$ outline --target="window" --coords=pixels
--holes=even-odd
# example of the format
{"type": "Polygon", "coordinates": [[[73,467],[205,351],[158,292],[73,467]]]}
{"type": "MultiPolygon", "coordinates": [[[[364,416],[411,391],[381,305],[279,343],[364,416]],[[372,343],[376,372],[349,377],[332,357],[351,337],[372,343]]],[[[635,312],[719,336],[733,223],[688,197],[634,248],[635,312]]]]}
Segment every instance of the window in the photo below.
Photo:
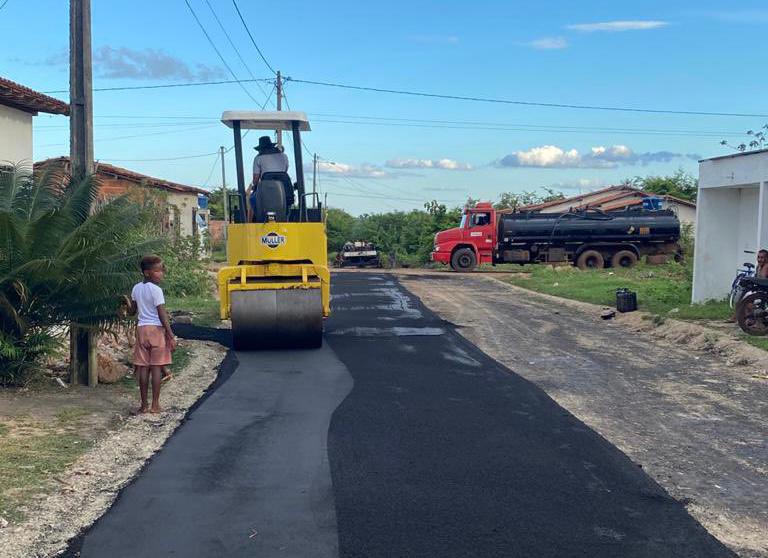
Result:
{"type": "Polygon", "coordinates": [[[472,226],[484,226],[490,223],[490,213],[476,213],[472,215],[472,226]]]}

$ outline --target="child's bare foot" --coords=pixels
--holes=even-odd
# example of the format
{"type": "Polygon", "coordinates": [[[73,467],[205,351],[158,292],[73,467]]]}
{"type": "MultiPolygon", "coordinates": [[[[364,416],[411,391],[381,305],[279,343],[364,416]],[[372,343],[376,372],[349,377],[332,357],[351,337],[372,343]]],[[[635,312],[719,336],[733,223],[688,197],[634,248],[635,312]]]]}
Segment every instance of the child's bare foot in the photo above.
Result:
{"type": "Polygon", "coordinates": [[[149,407],[147,406],[141,406],[140,408],[133,412],[134,415],[145,414],[149,412],[149,407]]]}
{"type": "Polygon", "coordinates": [[[162,410],[159,405],[157,406],[152,406],[149,412],[152,414],[158,414],[162,412],[162,410]]]}

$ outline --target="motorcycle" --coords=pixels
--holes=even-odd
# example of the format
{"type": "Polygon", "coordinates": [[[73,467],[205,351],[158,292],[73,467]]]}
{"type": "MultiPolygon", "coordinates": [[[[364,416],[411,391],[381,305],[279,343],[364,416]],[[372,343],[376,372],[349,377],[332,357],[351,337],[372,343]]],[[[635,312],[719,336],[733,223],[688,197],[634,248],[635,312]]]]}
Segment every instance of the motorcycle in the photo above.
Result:
{"type": "Polygon", "coordinates": [[[768,279],[763,279],[755,277],[743,277],[739,282],[739,287],[744,294],[738,302],[736,309],[736,315],[737,321],[742,330],[750,335],[757,336],[763,336],[768,334],[768,279]]]}

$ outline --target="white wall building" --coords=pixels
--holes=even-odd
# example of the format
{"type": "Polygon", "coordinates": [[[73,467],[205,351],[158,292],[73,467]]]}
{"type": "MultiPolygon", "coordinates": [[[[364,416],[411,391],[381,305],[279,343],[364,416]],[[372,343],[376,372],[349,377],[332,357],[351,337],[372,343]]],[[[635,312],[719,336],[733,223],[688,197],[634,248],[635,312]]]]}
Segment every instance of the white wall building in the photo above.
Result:
{"type": "Polygon", "coordinates": [[[59,100],[37,92],[12,81],[0,77],[0,165],[24,163],[31,166],[33,159],[33,117],[40,112],[69,115],[69,105],[59,100]]]}
{"type": "Polygon", "coordinates": [[[694,258],[693,302],[702,302],[727,296],[737,269],[744,262],[755,263],[757,250],[768,247],[768,149],[701,160],[699,164],[699,188],[697,202],[696,242],[694,258]]]}

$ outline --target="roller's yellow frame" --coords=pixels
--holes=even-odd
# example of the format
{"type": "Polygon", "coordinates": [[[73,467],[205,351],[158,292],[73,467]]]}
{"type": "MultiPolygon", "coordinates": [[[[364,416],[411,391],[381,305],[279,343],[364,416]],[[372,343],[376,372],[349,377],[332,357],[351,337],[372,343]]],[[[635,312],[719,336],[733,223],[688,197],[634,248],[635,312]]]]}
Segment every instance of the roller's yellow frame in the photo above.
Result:
{"type": "Polygon", "coordinates": [[[227,228],[227,243],[228,265],[220,269],[217,277],[220,299],[220,315],[222,320],[230,317],[230,293],[235,291],[318,288],[321,292],[323,317],[330,316],[330,274],[327,263],[327,241],[324,223],[305,222],[297,223],[263,223],[229,224],[227,228]]]}

